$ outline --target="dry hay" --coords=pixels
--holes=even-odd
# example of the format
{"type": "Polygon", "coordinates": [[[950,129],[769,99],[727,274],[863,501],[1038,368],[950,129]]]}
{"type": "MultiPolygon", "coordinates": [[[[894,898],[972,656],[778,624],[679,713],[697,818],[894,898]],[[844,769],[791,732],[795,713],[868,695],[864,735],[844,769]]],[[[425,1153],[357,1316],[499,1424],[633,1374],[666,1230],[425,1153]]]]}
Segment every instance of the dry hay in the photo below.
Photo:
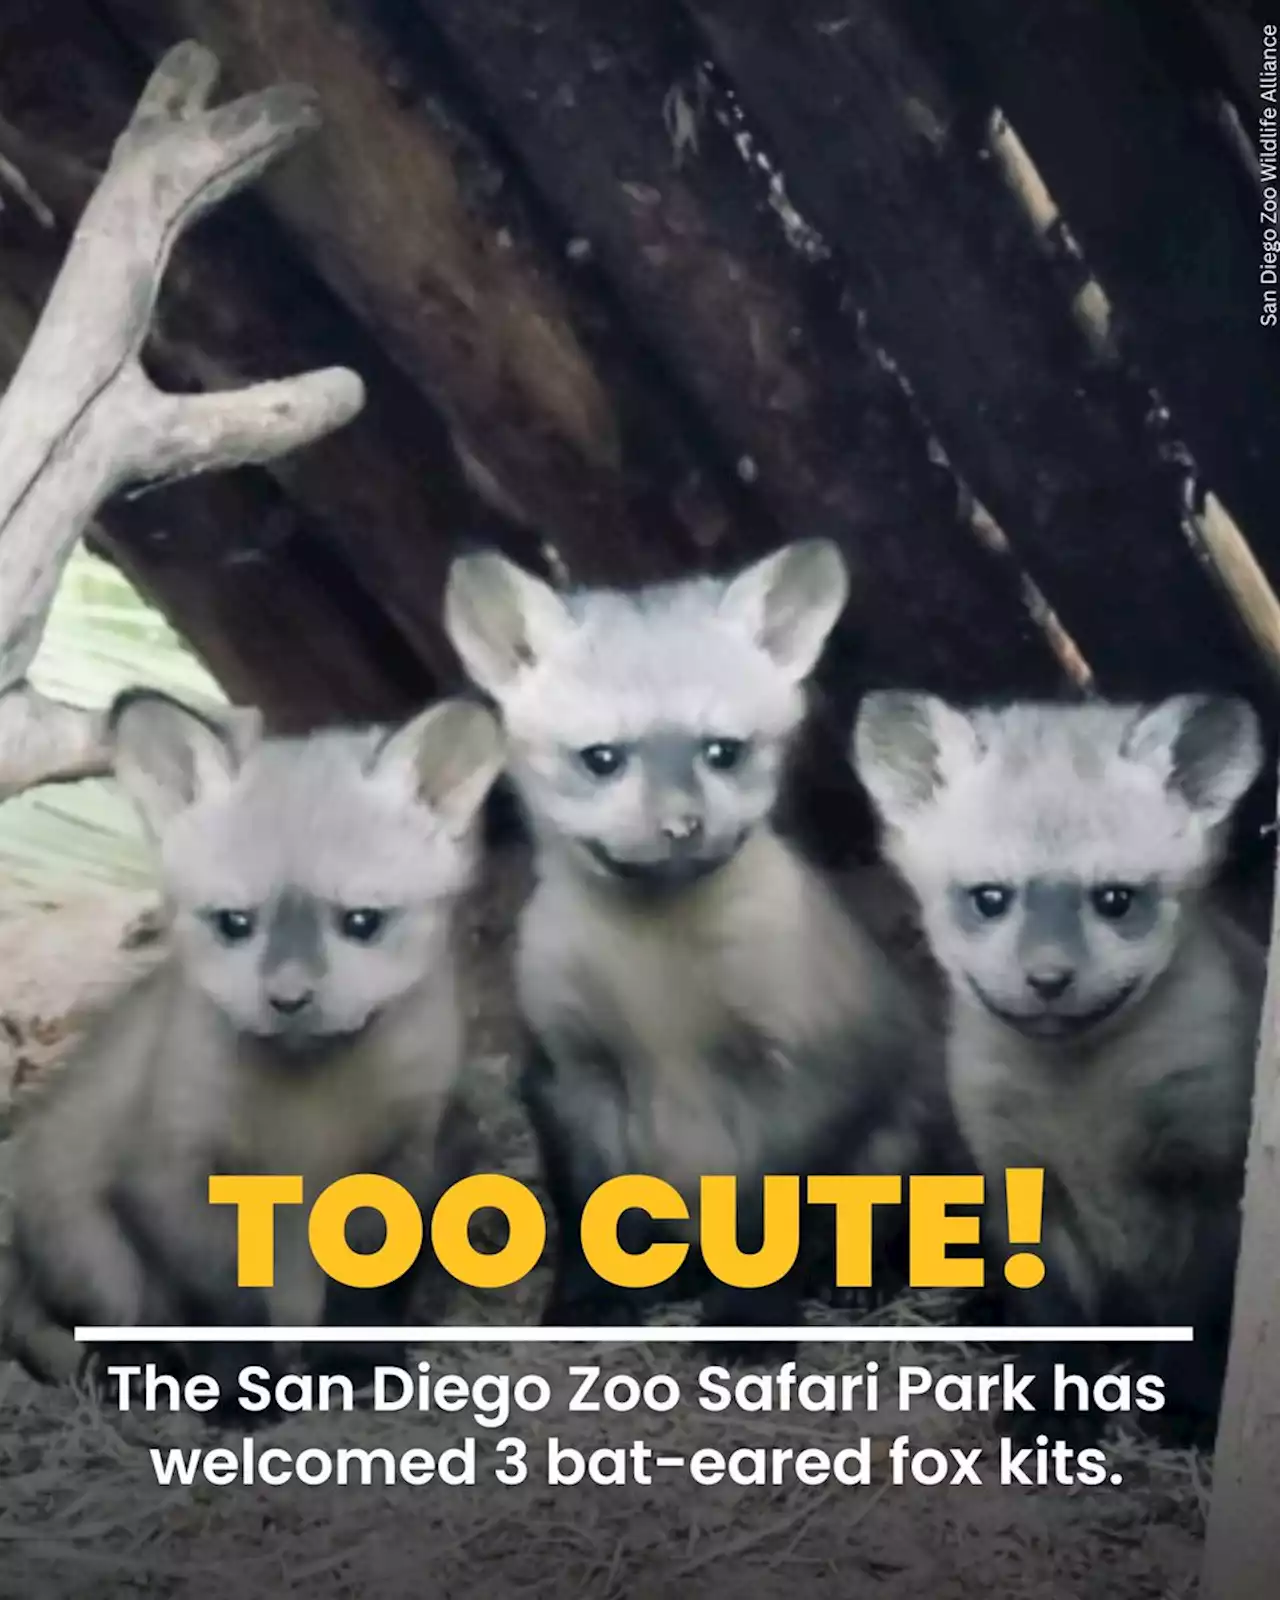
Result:
{"type": "MultiPolygon", "coordinates": [[[[927,1489],[890,1486],[882,1459],[871,1487],[693,1488],[681,1473],[644,1487],[550,1488],[531,1480],[521,1487],[322,1487],[157,1489],[145,1450],[149,1444],[202,1442],[204,1429],[190,1418],[119,1418],[85,1396],[48,1395],[9,1368],[0,1379],[0,1595],[130,1593],[202,1596],[363,1595],[375,1584],[379,1596],[659,1596],[686,1585],[696,1594],[789,1599],[797,1592],[843,1594],[868,1579],[886,1600],[925,1595],[937,1600],[989,1592],[1005,1597],[1186,1595],[1196,1566],[1202,1507],[1201,1471],[1194,1460],[1121,1439],[1111,1453],[1124,1486],[1099,1490],[927,1489]]],[[[642,1437],[659,1453],[688,1455],[702,1447],[838,1445],[865,1431],[896,1433],[900,1419],[715,1416],[686,1405],[666,1415],[602,1420],[566,1414],[568,1364],[597,1361],[608,1371],[671,1371],[692,1391],[700,1358],[642,1348],[593,1351],[542,1346],[515,1362],[500,1352],[458,1347],[419,1352],[438,1368],[471,1377],[493,1370],[543,1373],[556,1395],[550,1411],[511,1423],[533,1452],[549,1433],[585,1449],[642,1437]]],[[[270,1430],[269,1442],[296,1451],[312,1446],[448,1447],[469,1432],[494,1437],[461,1417],[356,1414],[297,1417],[270,1430]]],[[[910,1428],[918,1443],[992,1442],[982,1424],[926,1415],[910,1428]]],[[[818,1344],[800,1352],[806,1370],[831,1370],[846,1364],[837,1347],[818,1344]]],[[[946,1365],[931,1347],[901,1350],[900,1359],[946,1365]]]]}
{"type": "MultiPolygon", "coordinates": [[[[525,1597],[656,1600],[675,1591],[758,1600],[864,1593],[892,1600],[953,1600],[976,1594],[1008,1600],[1170,1600],[1193,1593],[1206,1493],[1204,1460],[1116,1432],[1109,1440],[1110,1465],[1125,1481],[1104,1488],[900,1487],[888,1483],[884,1443],[907,1430],[917,1444],[997,1446],[991,1420],[921,1411],[907,1422],[890,1406],[871,1416],[715,1414],[688,1403],[667,1414],[569,1415],[570,1364],[598,1364],[607,1372],[671,1372],[691,1396],[707,1356],[685,1347],[449,1346],[415,1352],[442,1373],[542,1373],[552,1386],[551,1408],[491,1431],[468,1417],[413,1412],[296,1415],[259,1434],[262,1445],[440,1450],[474,1434],[482,1462],[496,1463],[492,1440],[510,1433],[526,1440],[534,1470],[523,1486],[501,1487],[482,1475],[476,1487],[157,1487],[146,1447],[219,1442],[199,1418],[105,1411],[92,1393],[42,1390],[11,1365],[0,1366],[0,1600],[92,1600],[129,1594],[262,1600],[294,1595],[459,1600],[525,1597]],[[699,1448],[845,1446],[865,1432],[879,1439],[871,1486],[700,1487],[679,1472],[656,1472],[653,1486],[548,1488],[537,1457],[548,1435],[585,1450],[642,1438],[658,1453],[689,1456],[699,1448]]],[[[498,1167],[529,1179],[536,1168],[527,1131],[505,1088],[511,1042],[502,905],[489,903],[472,922],[480,1069],[498,1167]]],[[[802,1371],[860,1371],[866,1358],[880,1358],[883,1377],[899,1363],[991,1371],[996,1356],[938,1346],[863,1347],[812,1343],[798,1351],[802,1371]]],[[[449,1317],[457,1322],[535,1322],[547,1284],[542,1272],[503,1296],[460,1295],[449,1317]]],[[[947,1296],[915,1294],[879,1312],[875,1320],[926,1327],[952,1318],[947,1296]]],[[[63,940],[64,972],[77,978],[65,1008],[73,1010],[90,969],[63,940]]],[[[43,948],[34,913],[22,948],[43,948]]],[[[117,906],[112,924],[118,932],[138,908],[117,906]]],[[[63,933],[79,923],[59,912],[63,933]]],[[[836,1315],[812,1306],[812,1321],[836,1315]]],[[[100,951],[101,929],[86,944],[100,951]]]]}

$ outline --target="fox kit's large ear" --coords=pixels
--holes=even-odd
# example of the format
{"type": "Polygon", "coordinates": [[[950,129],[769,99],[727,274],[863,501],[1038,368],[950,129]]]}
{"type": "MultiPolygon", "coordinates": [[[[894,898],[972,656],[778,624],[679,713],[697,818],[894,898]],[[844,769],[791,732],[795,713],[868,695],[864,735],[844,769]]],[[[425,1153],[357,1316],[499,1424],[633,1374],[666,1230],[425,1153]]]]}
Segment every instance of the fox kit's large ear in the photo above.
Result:
{"type": "Polygon", "coordinates": [[[848,598],[849,583],[847,567],[838,547],[827,539],[794,542],[746,569],[729,582],[720,600],[719,612],[741,624],[788,677],[797,683],[807,677],[815,665],[828,636],[848,598]]]}
{"type": "Polygon", "coordinates": [[[982,743],[971,719],[962,711],[930,695],[894,691],[875,691],[865,695],[859,708],[850,751],[851,763],[887,824],[897,826],[931,803],[951,779],[982,756],[982,743]]]}
{"type": "Polygon", "coordinates": [[[447,633],[475,684],[498,699],[524,669],[533,664],[552,641],[572,625],[564,600],[549,585],[495,552],[459,557],[451,566],[445,593],[444,616],[447,633]]]}
{"type": "Polygon", "coordinates": [[[1178,695],[1138,714],[1123,740],[1122,754],[1156,767],[1166,784],[1212,827],[1225,820],[1257,776],[1264,756],[1258,718],[1246,701],[1230,696],[1178,695]]]}
{"type": "Polygon", "coordinates": [[[449,832],[460,835],[468,829],[504,764],[505,750],[501,726],[493,714],[478,703],[453,698],[434,705],[389,736],[374,754],[370,773],[404,783],[408,791],[442,821],[449,832]]]}
{"type": "Polygon", "coordinates": [[[245,729],[222,724],[213,712],[198,711],[158,691],[134,688],[119,695],[108,712],[107,723],[116,779],[138,809],[151,835],[158,838],[174,817],[194,803],[231,786],[246,747],[255,736],[245,729]]]}

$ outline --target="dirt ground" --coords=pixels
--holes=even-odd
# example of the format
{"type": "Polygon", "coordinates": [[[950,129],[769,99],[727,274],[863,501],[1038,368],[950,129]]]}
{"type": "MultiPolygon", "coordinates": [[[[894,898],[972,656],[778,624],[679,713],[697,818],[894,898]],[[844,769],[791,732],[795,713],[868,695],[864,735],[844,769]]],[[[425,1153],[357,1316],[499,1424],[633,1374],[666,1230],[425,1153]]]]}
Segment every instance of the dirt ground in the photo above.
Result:
{"type": "MultiPolygon", "coordinates": [[[[41,1389],[11,1365],[0,1365],[0,1600],[119,1596],[363,1596],[502,1600],[506,1595],[651,1600],[679,1592],[747,1600],[864,1594],[890,1599],[1179,1600],[1194,1593],[1209,1467],[1197,1454],[1161,1451],[1127,1431],[1108,1436],[1108,1467],[1124,1481],[1100,1487],[898,1486],[889,1481],[888,1440],[908,1430],[915,1445],[999,1447],[992,1421],[939,1412],[755,1415],[683,1405],[664,1414],[570,1415],[568,1366],[598,1364],[608,1373],[672,1373],[691,1396],[707,1358],[693,1347],[447,1346],[416,1352],[436,1373],[545,1375],[552,1403],[497,1430],[437,1412],[318,1414],[288,1419],[259,1435],[262,1445],[443,1449],[475,1435],[484,1462],[508,1433],[526,1441],[532,1470],[525,1484],[461,1486],[157,1487],[147,1451],[152,1444],[241,1444],[240,1434],[215,1438],[200,1418],[109,1412],[90,1393],[41,1389]],[[873,1477],[868,1485],[694,1486],[683,1472],[656,1476],[653,1485],[549,1487],[539,1462],[548,1436],[584,1450],[643,1439],[661,1454],[776,1446],[840,1448],[872,1435],[873,1477]]],[[[127,936],[146,900],[101,894],[90,900],[0,912],[0,1074],[0,1142],[0,1193],[5,1189],[5,1136],[29,1086],[55,1061],[85,1015],[163,949],[127,936]]],[[[520,891],[518,873],[480,903],[467,928],[477,1071],[496,1167],[529,1180],[537,1174],[529,1135],[507,1089],[513,1034],[506,966],[511,903],[520,891]]],[[[811,1343],[798,1351],[801,1372],[858,1371],[878,1357],[886,1392],[898,1364],[986,1371],[999,1364],[992,1353],[923,1344],[873,1347],[811,1343]]],[[[503,1296],[459,1295],[449,1321],[536,1323],[547,1279],[543,1271],[503,1296]]],[[[917,1295],[877,1312],[875,1321],[924,1327],[955,1318],[946,1295],[917,1295]]],[[[836,1314],[814,1305],[809,1319],[829,1323],[836,1314]]]]}

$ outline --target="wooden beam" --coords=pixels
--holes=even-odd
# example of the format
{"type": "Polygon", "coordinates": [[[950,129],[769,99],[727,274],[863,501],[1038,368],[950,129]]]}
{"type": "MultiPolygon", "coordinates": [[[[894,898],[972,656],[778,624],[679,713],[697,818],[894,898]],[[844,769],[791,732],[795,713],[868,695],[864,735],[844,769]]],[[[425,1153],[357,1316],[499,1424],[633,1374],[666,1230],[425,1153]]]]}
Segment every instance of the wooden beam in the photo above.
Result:
{"type": "MultiPolygon", "coordinates": [[[[1280,537],[1274,513],[1274,465],[1280,434],[1280,397],[1274,342],[1260,326],[1258,188],[1237,154],[1214,127],[1203,90],[1208,61],[1183,0],[1071,0],[1070,4],[1026,4],[1024,0],[907,0],[903,10],[917,21],[919,37],[948,43],[945,61],[954,80],[968,82],[976,107],[998,104],[1016,128],[1112,303],[1121,351],[1161,393],[1206,485],[1245,529],[1272,581],[1280,581],[1280,537]]],[[[1248,105],[1256,117],[1261,21],[1246,29],[1256,41],[1248,105]]],[[[1256,141],[1256,120],[1250,120],[1244,134],[1256,141]]]]}
{"type": "Polygon", "coordinates": [[[533,532],[548,556],[580,577],[642,578],[662,566],[687,568],[705,533],[752,514],[743,496],[726,508],[723,487],[689,448],[678,424],[645,389],[643,363],[619,362],[606,372],[599,357],[610,341],[594,337],[608,310],[580,296],[573,263],[557,252],[524,210],[503,160],[455,103],[422,87],[421,69],[388,53],[365,8],[333,0],[163,0],[101,0],[128,37],[153,50],[176,32],[193,32],[213,43],[237,81],[248,84],[284,69],[315,85],[325,105],[329,135],[304,166],[264,190],[273,212],[302,245],[322,278],[443,416],[473,482],[533,532]]]}
{"type": "MultiPolygon", "coordinates": [[[[798,207],[824,233],[871,328],[900,365],[941,439],[1077,639],[1105,692],[1146,695],[1183,684],[1265,692],[1270,685],[1245,648],[1229,608],[1217,602],[1180,527],[1181,472],[1162,453],[1145,420],[1150,399],[1123,372],[1099,362],[1073,322],[1069,300],[1043,259],[1032,229],[1013,203],[964,103],[930,57],[927,29],[911,32],[900,0],[846,0],[836,17],[822,0],[767,0],[746,9],[730,0],[684,0],[738,91],[798,207]]],[[[1088,89],[1082,86],[1068,125],[1093,115],[1088,89]]],[[[1106,172],[1111,195],[1112,157],[1100,149],[1092,172],[1106,172]]],[[[1061,16],[1061,6],[1022,6],[1021,12],[1061,16]]],[[[1128,225],[1128,197],[1114,207],[1118,225],[1128,225]]]]}
{"type": "Polygon", "coordinates": [[[1276,1487],[1280,1480],[1280,1252],[1280,896],[1275,896],[1266,994],[1259,1043],[1253,1122],[1244,1195],[1244,1215],[1233,1320],[1232,1341],[1215,1456],[1201,1592],[1204,1600],[1271,1600],[1280,1568],[1280,1523],[1276,1516],[1276,1487]]]}
{"type": "Polygon", "coordinates": [[[635,0],[512,0],[497,7],[464,0],[418,0],[379,10],[403,19],[398,48],[407,53],[414,35],[405,15],[417,9],[439,32],[420,36],[420,53],[448,54],[562,224],[603,273],[673,387],[691,399],[721,454],[737,464],[780,528],[839,540],[855,572],[841,718],[847,727],[849,693],[859,681],[923,681],[954,694],[999,692],[1011,681],[1042,690],[1062,682],[1061,666],[1023,607],[1017,569],[974,534],[954,474],[931,454],[933,440],[873,339],[866,338],[819,241],[786,206],[742,138],[731,100],[704,67],[700,42],[675,9],[635,0]]]}

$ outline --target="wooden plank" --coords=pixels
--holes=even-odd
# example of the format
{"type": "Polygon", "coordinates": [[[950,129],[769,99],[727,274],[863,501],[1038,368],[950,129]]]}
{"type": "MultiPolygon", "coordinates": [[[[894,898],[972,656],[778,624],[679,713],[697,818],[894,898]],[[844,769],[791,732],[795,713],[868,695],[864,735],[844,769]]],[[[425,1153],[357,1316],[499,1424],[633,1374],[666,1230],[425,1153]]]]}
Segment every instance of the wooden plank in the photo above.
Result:
{"type": "MultiPolygon", "coordinates": [[[[1273,582],[1280,581],[1280,535],[1274,514],[1274,464],[1280,439],[1280,396],[1275,343],[1260,326],[1258,189],[1225,139],[1214,134],[1203,98],[1207,53],[1182,5],[1163,0],[1064,0],[1052,5],[1028,5],[1019,0],[950,0],[924,5],[911,1],[922,31],[948,40],[953,73],[967,76],[978,104],[999,103],[1017,129],[1113,303],[1123,351],[1160,388],[1203,476],[1246,531],[1273,582]]],[[[1251,29],[1256,42],[1246,135],[1255,140],[1261,22],[1251,29]]]]}
{"type": "Polygon", "coordinates": [[[1274,902],[1267,988],[1260,1034],[1253,1123],[1244,1196],[1244,1218],[1233,1319],[1232,1342],[1214,1462],[1213,1486],[1200,1591],[1204,1600],[1268,1600],[1275,1592],[1280,1560],[1280,1525],[1275,1514],[1276,1485],[1280,1480],[1280,1278],[1277,1267],[1280,1256],[1280,897],[1274,902]]]}
{"type": "Polygon", "coordinates": [[[402,55],[449,53],[563,227],[598,264],[671,385],[692,398],[725,456],[739,464],[777,523],[791,533],[833,537],[845,548],[855,573],[844,695],[860,681],[914,681],[961,695],[1048,688],[1062,682],[1061,671],[1023,609],[1016,570],[978,540],[965,520],[954,475],[930,455],[931,440],[897,377],[859,327],[857,316],[802,223],[769,205],[769,176],[738,148],[732,104],[701,66],[699,41],[675,9],[638,0],[512,0],[498,7],[468,0],[415,0],[415,4],[375,7],[402,55]],[[405,19],[416,9],[438,29],[443,49],[405,19]]]}
{"type": "Polygon", "coordinates": [[[898,0],[846,0],[836,17],[820,0],[765,0],[746,11],[732,0],[686,0],[715,54],[729,72],[801,209],[824,232],[871,326],[901,364],[942,440],[1005,530],[1111,692],[1149,694],[1183,682],[1265,692],[1266,680],[1248,653],[1229,609],[1216,601],[1178,525],[1178,473],[1163,459],[1145,423],[1146,399],[1124,374],[1096,363],[1070,317],[1068,303],[953,94],[907,30],[898,0]]]}
{"type": "Polygon", "coordinates": [[[135,502],[117,503],[102,515],[100,547],[193,646],[233,702],[260,706],[273,732],[303,732],[315,727],[393,718],[422,705],[436,690],[422,662],[387,629],[383,612],[318,528],[263,475],[238,474],[202,485],[175,485],[135,502]],[[235,547],[236,533],[245,527],[255,530],[254,544],[235,547]]]}
{"type": "MultiPolygon", "coordinates": [[[[1280,1555],[1280,1533],[1273,1514],[1275,1486],[1280,1473],[1280,1411],[1274,1399],[1280,1391],[1280,1252],[1280,901],[1274,873],[1276,851],[1273,832],[1271,852],[1271,922],[1266,989],[1257,1047],[1252,1125],[1242,1201],[1243,1218],[1236,1274],[1230,1349],[1217,1437],[1202,1584],[1204,1600],[1258,1600],[1273,1592],[1280,1555]]],[[[1267,619],[1261,635],[1272,657],[1280,657],[1276,628],[1277,600],[1238,529],[1223,534],[1232,545],[1232,562],[1243,578],[1236,601],[1243,615],[1267,619]]]]}
{"type": "Polygon", "coordinates": [[[580,575],[644,576],[662,564],[686,565],[700,538],[752,513],[745,497],[725,507],[725,489],[690,450],[666,408],[645,388],[643,364],[619,363],[602,372],[598,308],[584,318],[569,264],[546,245],[484,137],[438,95],[425,93],[382,48],[363,7],[336,0],[288,0],[266,7],[253,0],[102,0],[127,35],[153,51],[185,32],[208,41],[239,85],[282,76],[313,84],[325,110],[326,128],[310,149],[273,175],[263,191],[273,212],[301,244],[324,281],[445,418],[455,446],[494,496],[554,547],[554,555],[580,575]]]}
{"type": "Polygon", "coordinates": [[[1256,141],[1253,125],[1258,105],[1258,85],[1262,23],[1270,18],[1270,0],[1258,0],[1257,6],[1229,4],[1229,0],[1183,0],[1190,17],[1201,30],[1200,48],[1212,58],[1203,64],[1204,73],[1213,77],[1236,108],[1247,138],[1256,153],[1256,141]]]}

